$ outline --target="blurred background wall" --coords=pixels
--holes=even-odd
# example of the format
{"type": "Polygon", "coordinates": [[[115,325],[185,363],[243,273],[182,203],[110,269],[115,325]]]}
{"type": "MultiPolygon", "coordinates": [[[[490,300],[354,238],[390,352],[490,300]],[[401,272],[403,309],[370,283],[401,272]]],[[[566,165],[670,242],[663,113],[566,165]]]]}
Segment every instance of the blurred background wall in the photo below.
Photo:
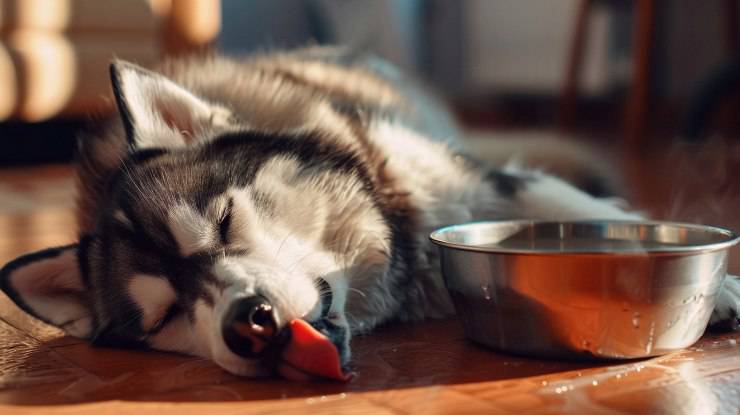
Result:
{"type": "MultiPolygon", "coordinates": [[[[109,97],[106,65],[115,56],[151,66],[164,57],[215,48],[238,55],[279,48],[289,48],[312,44],[340,44],[378,55],[421,77],[451,104],[466,124],[493,128],[547,128],[563,132],[628,141],[638,145],[679,136],[708,136],[718,133],[736,135],[738,128],[738,9],[736,0],[699,1],[683,0],[301,0],[0,0],[0,121],[0,136],[48,134],[44,127],[52,124],[56,133],[71,125],[65,137],[72,135],[89,113],[103,115],[114,109],[109,97]]],[[[36,152],[40,146],[13,142],[14,147],[36,152]]],[[[71,153],[60,147],[52,152],[68,158],[71,153]]],[[[7,151],[0,161],[18,158],[7,151]]]]}
{"type": "MultiPolygon", "coordinates": [[[[310,42],[343,44],[378,54],[404,68],[416,71],[446,93],[465,96],[527,95],[556,96],[561,92],[579,9],[589,2],[586,40],[580,89],[586,97],[605,98],[629,86],[632,70],[632,35],[638,1],[526,0],[378,0],[370,2],[359,0],[223,0],[223,26],[218,42],[221,48],[231,53],[245,53],[272,48],[296,47],[310,42]]],[[[654,58],[652,65],[655,93],[670,100],[688,98],[702,80],[728,56],[725,46],[724,14],[729,10],[722,1],[665,0],[654,2],[653,35],[654,58]]]]}

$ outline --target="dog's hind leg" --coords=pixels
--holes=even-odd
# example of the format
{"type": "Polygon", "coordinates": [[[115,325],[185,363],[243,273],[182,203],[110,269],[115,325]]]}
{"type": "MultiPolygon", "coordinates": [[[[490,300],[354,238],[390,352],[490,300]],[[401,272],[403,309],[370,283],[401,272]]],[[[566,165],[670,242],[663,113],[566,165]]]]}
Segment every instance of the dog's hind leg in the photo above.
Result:
{"type": "Polygon", "coordinates": [[[724,330],[738,330],[740,327],[740,279],[736,276],[728,275],[724,283],[723,288],[717,299],[717,303],[714,309],[709,323],[712,328],[724,330]]]}
{"type": "MultiPolygon", "coordinates": [[[[521,218],[547,220],[638,220],[646,218],[641,214],[627,210],[623,204],[613,199],[599,199],[585,193],[557,178],[543,174],[499,173],[506,175],[509,179],[518,184],[513,187],[517,190],[511,194],[513,213],[521,218]]],[[[737,330],[740,326],[740,278],[728,275],[724,282],[724,286],[717,299],[717,303],[710,319],[710,327],[719,328],[737,330]]]]}
{"type": "Polygon", "coordinates": [[[557,220],[636,220],[645,219],[642,214],[627,210],[624,202],[614,198],[597,198],[582,191],[556,177],[540,173],[504,171],[489,175],[497,188],[502,189],[507,181],[510,191],[507,197],[511,199],[512,215],[524,219],[557,220]]]}

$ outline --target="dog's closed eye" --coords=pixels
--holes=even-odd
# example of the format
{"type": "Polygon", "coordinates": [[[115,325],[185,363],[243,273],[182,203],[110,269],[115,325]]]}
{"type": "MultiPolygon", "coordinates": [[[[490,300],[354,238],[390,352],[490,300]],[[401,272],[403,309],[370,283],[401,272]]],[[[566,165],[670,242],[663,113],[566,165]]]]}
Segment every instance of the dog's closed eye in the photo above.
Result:
{"type": "Polygon", "coordinates": [[[175,318],[182,313],[182,308],[176,303],[169,307],[165,313],[147,330],[145,337],[149,337],[156,334],[162,330],[165,326],[175,318]]]}
{"type": "Polygon", "coordinates": [[[177,294],[167,278],[161,275],[141,274],[137,274],[132,277],[129,283],[128,290],[130,297],[131,303],[135,305],[140,312],[140,330],[146,333],[151,332],[153,328],[160,327],[177,312],[177,294]]]}

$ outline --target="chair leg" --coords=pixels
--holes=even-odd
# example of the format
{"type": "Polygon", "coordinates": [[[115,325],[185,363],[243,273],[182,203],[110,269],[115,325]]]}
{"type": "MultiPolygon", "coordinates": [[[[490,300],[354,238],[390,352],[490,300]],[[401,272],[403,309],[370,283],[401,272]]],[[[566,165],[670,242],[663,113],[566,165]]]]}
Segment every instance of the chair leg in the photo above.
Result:
{"type": "Polygon", "coordinates": [[[723,12],[724,24],[723,28],[725,40],[725,45],[728,54],[733,55],[740,52],[740,46],[738,40],[738,9],[737,0],[724,0],[724,8],[723,12]]]}
{"type": "Polygon", "coordinates": [[[572,130],[576,122],[579,83],[583,61],[583,56],[586,44],[588,16],[592,0],[581,0],[576,14],[575,25],[572,36],[567,64],[565,74],[565,78],[560,95],[560,99],[558,115],[558,125],[560,129],[565,131],[572,130]]]}
{"type": "Polygon", "coordinates": [[[626,112],[626,137],[627,145],[634,146],[642,144],[645,138],[650,88],[650,72],[653,37],[653,27],[655,20],[655,0],[637,0],[637,5],[633,38],[633,78],[631,90],[628,97],[626,112]]]}

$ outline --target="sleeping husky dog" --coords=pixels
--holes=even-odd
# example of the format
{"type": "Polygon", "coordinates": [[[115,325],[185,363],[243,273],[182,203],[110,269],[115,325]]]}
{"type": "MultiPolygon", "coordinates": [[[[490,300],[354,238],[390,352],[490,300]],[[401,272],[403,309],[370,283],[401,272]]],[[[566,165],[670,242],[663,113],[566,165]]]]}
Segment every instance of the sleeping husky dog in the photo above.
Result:
{"type": "MultiPolygon", "coordinates": [[[[257,376],[272,373],[283,329],[293,319],[305,319],[333,342],[345,364],[350,360],[350,338],[391,320],[410,321],[446,316],[454,312],[441,276],[435,250],[428,241],[428,232],[444,225],[485,219],[528,218],[555,220],[641,218],[607,200],[596,198],[551,175],[509,167],[493,169],[465,154],[454,140],[456,132],[448,114],[432,99],[384,62],[332,49],[312,49],[234,60],[216,56],[179,59],[164,65],[156,73],[119,60],[110,65],[112,85],[120,116],[80,141],[77,162],[79,243],[24,255],[6,265],[0,273],[3,291],[29,314],[95,344],[147,347],[202,356],[238,375],[257,376]]],[[[712,321],[736,320],[740,283],[729,277],[712,321]]]]}

